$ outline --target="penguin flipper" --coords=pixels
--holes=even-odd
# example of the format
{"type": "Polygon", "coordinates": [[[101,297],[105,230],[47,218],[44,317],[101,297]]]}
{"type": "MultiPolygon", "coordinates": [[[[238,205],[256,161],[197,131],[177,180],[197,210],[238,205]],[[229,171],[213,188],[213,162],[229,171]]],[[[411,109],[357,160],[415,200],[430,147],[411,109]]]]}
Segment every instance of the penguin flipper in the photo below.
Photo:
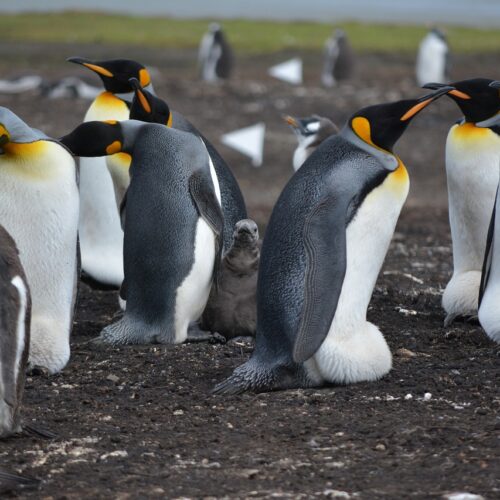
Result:
{"type": "Polygon", "coordinates": [[[334,195],[327,195],[316,204],[306,218],[303,235],[306,254],[306,264],[304,302],[299,326],[293,350],[293,360],[298,363],[302,363],[314,355],[326,338],[335,314],[346,271],[346,213],[349,200],[343,200],[340,192],[334,195]]]}
{"type": "Polygon", "coordinates": [[[124,195],[120,204],[119,211],[120,221],[122,230],[124,231],[125,229],[125,224],[126,208],[127,200],[128,188],[124,195]]]}
{"type": "Polygon", "coordinates": [[[189,179],[189,191],[199,214],[211,228],[215,234],[215,254],[214,275],[216,285],[222,256],[223,240],[223,229],[224,221],[222,211],[213,189],[209,189],[209,185],[201,170],[192,174],[189,179]]]}
{"type": "Polygon", "coordinates": [[[496,214],[496,205],[497,203],[499,186],[497,186],[497,190],[494,204],[489,226],[488,231],[484,258],[483,262],[479,292],[478,309],[481,305],[482,299],[487,285],[491,268],[492,258],[492,244],[494,233],[495,222],[496,214]]]}

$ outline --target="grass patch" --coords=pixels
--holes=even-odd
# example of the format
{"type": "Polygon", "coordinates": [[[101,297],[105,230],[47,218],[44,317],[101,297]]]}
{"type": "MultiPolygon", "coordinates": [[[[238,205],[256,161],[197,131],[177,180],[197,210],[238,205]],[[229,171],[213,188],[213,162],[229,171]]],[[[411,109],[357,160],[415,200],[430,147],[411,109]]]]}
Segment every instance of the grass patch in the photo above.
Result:
{"type": "MultiPolygon", "coordinates": [[[[207,20],[180,20],[156,17],[137,17],[96,13],[65,12],[49,14],[20,14],[0,16],[0,41],[60,42],[94,43],[149,46],[171,48],[196,48],[200,38],[207,28],[207,20]]],[[[231,43],[237,52],[251,54],[268,53],[287,49],[302,50],[320,50],[334,27],[330,24],[303,22],[273,22],[249,20],[226,20],[223,25],[231,43]]],[[[347,31],[354,49],[360,52],[414,52],[427,29],[421,26],[381,25],[377,24],[344,23],[340,26],[347,31]]],[[[457,53],[498,52],[500,47],[500,30],[449,27],[447,31],[452,50],[457,53]]]]}

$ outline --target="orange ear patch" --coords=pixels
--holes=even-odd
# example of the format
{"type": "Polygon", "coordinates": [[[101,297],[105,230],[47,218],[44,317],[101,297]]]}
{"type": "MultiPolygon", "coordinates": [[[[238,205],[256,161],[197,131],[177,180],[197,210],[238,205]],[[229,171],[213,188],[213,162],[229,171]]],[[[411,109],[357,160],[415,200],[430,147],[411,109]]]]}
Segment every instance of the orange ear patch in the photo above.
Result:
{"type": "Polygon", "coordinates": [[[114,141],[114,142],[107,146],[106,149],[106,153],[109,154],[113,154],[121,152],[122,145],[120,141],[114,141]]]}
{"type": "Polygon", "coordinates": [[[149,74],[147,70],[144,68],[142,68],[139,72],[139,80],[142,87],[145,87],[151,83],[151,79],[149,74]]]}
{"type": "Polygon", "coordinates": [[[374,145],[371,138],[371,129],[370,124],[367,118],[358,116],[353,119],[351,123],[351,126],[354,131],[362,140],[371,145],[374,145]]]}
{"type": "Polygon", "coordinates": [[[170,111],[169,117],[166,124],[167,127],[172,127],[173,117],[172,113],[170,111]]]}

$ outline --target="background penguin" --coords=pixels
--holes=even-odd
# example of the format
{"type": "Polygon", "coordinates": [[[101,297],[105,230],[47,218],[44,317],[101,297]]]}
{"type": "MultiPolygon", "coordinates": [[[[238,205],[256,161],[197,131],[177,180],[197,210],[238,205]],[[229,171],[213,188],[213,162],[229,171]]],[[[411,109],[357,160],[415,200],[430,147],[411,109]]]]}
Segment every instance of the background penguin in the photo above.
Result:
{"type": "Polygon", "coordinates": [[[326,87],[332,87],[336,84],[338,80],[348,79],[352,74],[354,66],[354,55],[346,34],[343,30],[337,29],[325,43],[323,68],[322,77],[322,84],[326,87]]]}
{"type": "Polygon", "coordinates": [[[233,53],[219,24],[213,22],[209,27],[208,31],[203,37],[200,44],[198,59],[201,77],[204,81],[211,82],[215,82],[221,79],[227,79],[230,77],[234,63],[233,53]]]}
{"type": "MultiPolygon", "coordinates": [[[[130,163],[130,156],[121,153],[105,158],[81,158],[80,163],[80,213],[79,232],[82,262],[82,268],[90,283],[94,285],[101,284],[105,286],[119,287],[123,279],[123,232],[121,228],[114,190],[114,185],[111,176],[128,179],[128,171],[130,163]]],[[[137,77],[143,86],[152,90],[151,78],[145,67],[137,62],[125,59],[102,61],[92,61],[78,57],[70,57],[68,61],[82,65],[99,75],[106,90],[99,94],[92,103],[85,116],[84,121],[101,120],[129,120],[129,107],[134,94],[129,82],[130,77],[137,77]]]]}
{"type": "Polygon", "coordinates": [[[317,147],[328,137],[338,132],[338,127],[332,121],[327,118],[321,117],[317,115],[312,115],[311,117],[303,118],[298,118],[290,116],[285,116],[284,119],[292,128],[297,138],[299,144],[294,153],[293,158],[293,167],[296,172],[304,162],[317,147]]]}
{"type": "Polygon", "coordinates": [[[237,222],[248,217],[244,199],[237,181],[229,167],[212,144],[181,114],[170,110],[167,104],[161,99],[142,88],[137,80],[132,80],[136,95],[131,106],[130,113],[131,118],[147,122],[165,124],[179,130],[190,132],[198,136],[203,140],[212,161],[217,177],[221,194],[221,203],[224,220],[224,252],[231,248],[233,230],[237,222]]]}
{"type": "MultiPolygon", "coordinates": [[[[448,94],[456,103],[464,114],[464,118],[450,128],[446,143],[446,166],[448,189],[449,215],[453,248],[453,275],[444,292],[442,302],[446,313],[445,326],[449,325],[457,316],[477,317],[479,289],[488,225],[494,204],[496,189],[499,181],[500,137],[493,131],[488,128],[478,128],[475,123],[494,117],[500,110],[500,98],[498,90],[489,86],[492,80],[479,78],[457,82],[450,85],[456,88],[448,94]]],[[[434,89],[442,87],[437,83],[430,83],[423,87],[434,89]]]]}
{"type": "Polygon", "coordinates": [[[257,277],[260,253],[259,236],[257,224],[252,219],[244,219],[235,225],[233,236],[233,244],[222,260],[217,287],[213,286],[200,322],[200,328],[205,331],[216,332],[222,335],[227,339],[243,336],[254,336],[256,325],[256,299],[257,277]]]}
{"type": "Polygon", "coordinates": [[[78,278],[77,245],[78,213],[79,202],[75,163],[70,153],[58,142],[31,128],[7,108],[0,107],[0,214],[0,222],[15,240],[20,252],[20,257],[30,286],[32,303],[30,365],[45,367],[51,374],[60,371],[68,362],[70,354],[69,337],[72,326],[78,278]]]}
{"type": "Polygon", "coordinates": [[[449,90],[442,89],[423,98],[367,107],[354,114],[340,133],[325,140],[286,185],[275,206],[263,242],[258,279],[256,347],[249,361],[235,370],[232,376],[214,388],[215,393],[239,393],[246,390],[263,391],[299,387],[318,386],[327,383],[347,383],[376,380],[391,370],[391,354],[383,336],[376,326],[366,321],[366,310],[409,187],[408,174],[402,162],[391,150],[414,116],[434,99],[449,90]]]}
{"type": "Polygon", "coordinates": [[[415,69],[417,82],[420,87],[429,82],[444,83],[449,81],[450,77],[450,53],[448,44],[444,33],[438,29],[432,29],[424,38],[421,42],[419,47],[415,69]]]}
{"type": "Polygon", "coordinates": [[[123,151],[133,156],[130,171],[131,182],[127,192],[127,203],[125,223],[124,258],[127,307],[123,318],[103,330],[100,340],[112,344],[135,343],[178,343],[186,341],[188,324],[199,318],[208,299],[215,267],[219,265],[222,246],[223,218],[220,206],[220,190],[211,160],[201,139],[193,134],[176,130],[157,124],[150,124],[132,120],[113,124],[101,122],[87,122],[60,140],[78,156],[99,156],[123,151]]]}

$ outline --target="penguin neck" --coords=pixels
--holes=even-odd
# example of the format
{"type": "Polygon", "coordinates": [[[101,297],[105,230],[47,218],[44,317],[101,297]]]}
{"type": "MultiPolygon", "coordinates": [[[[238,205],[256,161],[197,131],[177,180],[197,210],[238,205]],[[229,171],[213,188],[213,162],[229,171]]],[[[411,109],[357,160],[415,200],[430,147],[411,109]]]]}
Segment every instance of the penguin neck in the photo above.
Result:
{"type": "Polygon", "coordinates": [[[374,146],[364,141],[356,134],[354,132],[349,125],[345,125],[339,135],[349,142],[378,159],[387,170],[394,171],[398,168],[401,163],[401,161],[398,156],[393,153],[374,146]]]}
{"type": "Polygon", "coordinates": [[[97,96],[86,113],[84,121],[91,121],[96,120],[100,121],[107,120],[118,120],[120,121],[129,119],[129,109],[126,102],[110,92],[106,91],[97,96]]]}
{"type": "Polygon", "coordinates": [[[235,240],[232,246],[225,256],[226,265],[230,270],[241,273],[242,269],[240,256],[244,256],[243,262],[245,263],[245,269],[250,271],[258,267],[260,253],[259,251],[258,240],[250,243],[241,243],[237,240],[235,240]]]}

